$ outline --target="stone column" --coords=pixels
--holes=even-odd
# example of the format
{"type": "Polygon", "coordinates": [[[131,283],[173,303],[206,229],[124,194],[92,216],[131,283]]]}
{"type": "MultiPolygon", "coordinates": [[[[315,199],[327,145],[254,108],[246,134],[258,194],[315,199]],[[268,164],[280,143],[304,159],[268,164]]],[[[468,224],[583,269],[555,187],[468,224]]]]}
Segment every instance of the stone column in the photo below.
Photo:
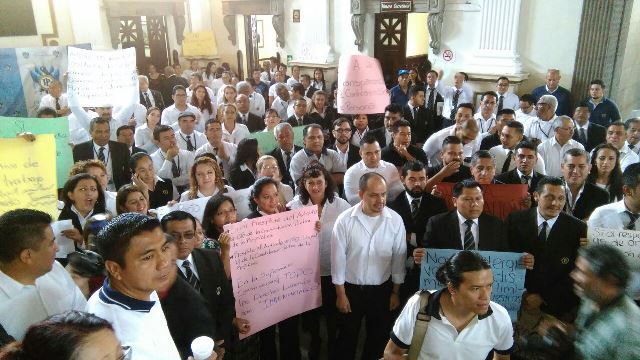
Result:
{"type": "Polygon", "coordinates": [[[470,63],[471,71],[476,72],[498,74],[520,74],[522,71],[522,66],[517,49],[521,0],[485,0],[482,4],[482,15],[480,27],[480,40],[473,59],[470,63]]]}

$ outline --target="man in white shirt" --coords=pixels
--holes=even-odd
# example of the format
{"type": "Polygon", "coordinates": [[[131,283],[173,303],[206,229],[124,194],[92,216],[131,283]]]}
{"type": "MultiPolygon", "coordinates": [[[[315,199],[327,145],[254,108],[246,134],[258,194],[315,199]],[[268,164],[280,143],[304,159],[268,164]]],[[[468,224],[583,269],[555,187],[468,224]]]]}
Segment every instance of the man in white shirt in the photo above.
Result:
{"type": "MultiPolygon", "coordinates": [[[[524,129],[522,124],[516,121],[510,121],[501,129],[500,138],[501,145],[496,146],[491,148],[489,151],[494,157],[496,164],[496,175],[508,172],[516,168],[516,153],[515,148],[523,139],[523,133],[524,129]]],[[[544,161],[538,153],[537,155],[537,160],[533,169],[537,172],[544,175],[545,173],[544,161]]]]}
{"type": "Polygon", "coordinates": [[[207,142],[206,136],[202,133],[196,130],[195,131],[196,121],[195,114],[188,111],[186,111],[179,114],[178,121],[179,128],[176,139],[178,148],[187,151],[193,152],[207,142]]]}
{"type": "Polygon", "coordinates": [[[269,101],[269,107],[272,107],[272,104],[275,98],[278,96],[277,89],[276,85],[281,84],[286,86],[284,82],[285,80],[285,74],[284,74],[279,70],[277,70],[274,75],[274,80],[271,84],[268,91],[269,101]]]}
{"type": "MultiPolygon", "coordinates": [[[[95,113],[100,117],[109,121],[110,133],[110,141],[117,141],[117,136],[116,131],[120,126],[129,124],[129,120],[130,120],[138,103],[136,101],[118,108],[117,112],[113,115],[113,106],[110,104],[102,104],[95,108],[95,113]]],[[[75,119],[74,124],[74,128],[82,128],[90,134],[90,123],[95,117],[93,112],[89,112],[78,106],[70,106],[71,112],[75,119]]]]}
{"type": "Polygon", "coordinates": [[[208,142],[197,149],[194,155],[198,156],[205,153],[209,153],[215,156],[217,161],[226,177],[230,168],[231,163],[235,160],[237,149],[237,145],[222,140],[222,126],[220,122],[215,119],[209,119],[205,125],[206,135],[208,142]]]}
{"type": "Polygon", "coordinates": [[[519,108],[515,112],[516,120],[520,122],[527,127],[529,122],[537,118],[537,113],[535,107],[536,102],[534,97],[530,94],[523,94],[519,99],[519,108]]]}
{"type": "Polygon", "coordinates": [[[257,116],[262,117],[265,115],[265,100],[263,96],[259,93],[255,91],[253,87],[249,82],[245,81],[241,81],[236,84],[236,88],[238,95],[244,95],[248,97],[250,102],[250,112],[257,116]]]}
{"type": "Polygon", "coordinates": [[[165,125],[159,125],[154,131],[154,139],[157,144],[159,149],[151,155],[156,173],[159,177],[170,179],[176,187],[180,194],[189,186],[189,176],[191,168],[194,162],[194,152],[183,150],[178,148],[174,130],[170,127],[165,125]]]}
{"type": "Polygon", "coordinates": [[[517,95],[512,92],[508,91],[509,89],[510,82],[508,78],[504,76],[498,78],[496,87],[497,99],[497,111],[504,109],[511,109],[515,111],[519,109],[519,99],[517,95]]]}
{"type": "Polygon", "coordinates": [[[112,324],[117,337],[123,345],[131,347],[132,360],[156,359],[161,360],[179,360],[180,356],[168,328],[156,290],[167,288],[170,281],[169,273],[176,264],[172,261],[175,251],[162,231],[159,220],[137,213],[125,213],[113,219],[94,239],[97,251],[102,257],[107,273],[107,277],[102,287],[89,298],[88,311],[108,321],[112,324]]]}
{"type": "Polygon", "coordinates": [[[493,282],[493,276],[490,264],[478,254],[471,251],[460,251],[438,269],[439,279],[445,286],[440,290],[430,294],[426,289],[410,298],[396,321],[384,352],[385,359],[401,359],[413,342],[414,330],[417,321],[428,321],[428,327],[419,351],[418,359],[485,360],[490,352],[494,351],[493,360],[508,360],[514,344],[513,329],[509,315],[504,307],[490,300],[493,282]],[[422,308],[421,299],[428,296],[426,308],[422,308]],[[419,313],[429,316],[430,320],[418,319],[419,313]]]}
{"type": "Polygon", "coordinates": [[[531,121],[525,129],[525,136],[527,136],[531,142],[537,145],[553,136],[553,125],[557,117],[555,113],[558,103],[557,99],[552,95],[542,95],[536,104],[537,118],[531,121]]]}
{"type": "Polygon", "coordinates": [[[406,231],[401,217],[394,211],[386,207],[386,199],[387,185],[382,175],[370,171],[359,179],[359,197],[361,201],[351,208],[340,214],[335,223],[331,240],[331,269],[332,281],[336,288],[336,306],[339,312],[338,353],[345,359],[354,359],[359,335],[362,318],[366,318],[366,338],[364,348],[363,359],[376,359],[381,358],[391,321],[391,312],[400,305],[399,294],[400,285],[404,282],[406,251],[406,231]]]}
{"type": "Polygon", "coordinates": [[[387,185],[387,201],[393,201],[404,189],[398,171],[394,164],[381,160],[381,149],[379,144],[374,137],[365,137],[362,142],[359,151],[360,156],[362,160],[348,168],[344,176],[344,189],[346,199],[352,206],[359,202],[359,182],[361,177],[366,173],[373,172],[380,174],[384,178],[387,185]]]}
{"type": "Polygon", "coordinates": [[[287,81],[286,83],[291,89],[295,83],[296,84],[300,82],[300,68],[298,65],[294,65],[291,69],[291,76],[287,81]]]}
{"type": "Polygon", "coordinates": [[[496,93],[492,91],[484,92],[481,97],[480,106],[479,112],[474,115],[476,121],[480,130],[480,135],[484,137],[489,135],[495,133],[496,129],[496,118],[495,114],[496,102],[497,97],[496,93]]]}
{"type": "Polygon", "coordinates": [[[187,95],[186,90],[183,86],[177,85],[172,89],[172,97],[174,104],[164,109],[161,115],[161,124],[171,126],[175,130],[179,129],[178,122],[178,118],[181,112],[189,111],[194,114],[196,118],[196,123],[199,122],[202,116],[199,110],[194,106],[187,103],[187,95]]]}
{"type": "Polygon", "coordinates": [[[456,136],[463,142],[464,158],[469,158],[479,149],[481,144],[478,124],[473,118],[473,104],[464,103],[459,105],[455,117],[455,124],[439,131],[430,136],[424,144],[422,148],[428,158],[430,167],[434,167],[442,164],[440,155],[442,148],[442,143],[445,138],[449,136],[456,136]]]}
{"type": "Polygon", "coordinates": [[[454,120],[459,104],[468,103],[474,103],[473,92],[470,86],[466,82],[468,78],[467,74],[463,72],[457,72],[454,76],[454,86],[445,86],[442,81],[438,81],[437,89],[444,99],[444,105],[442,113],[442,116],[449,119],[454,120]]]}
{"type": "Polygon", "coordinates": [[[62,93],[62,84],[57,80],[53,80],[49,86],[48,93],[42,97],[40,101],[39,108],[47,107],[54,109],[59,117],[65,116],[69,114],[70,110],[68,106],[67,95],[62,93]]]}
{"type": "Polygon", "coordinates": [[[606,142],[617,148],[620,154],[619,161],[621,169],[623,172],[629,165],[640,161],[640,157],[633,151],[629,147],[626,143],[627,134],[624,123],[617,121],[612,123],[607,127],[606,142]]]}
{"type": "Polygon", "coordinates": [[[289,91],[284,84],[275,84],[277,96],[275,98],[272,103],[271,108],[277,111],[280,119],[286,119],[290,116],[287,115],[289,107],[294,105],[294,101],[290,99],[289,91]]]}
{"type": "Polygon", "coordinates": [[[292,180],[295,182],[302,176],[302,172],[305,166],[314,160],[320,162],[332,176],[337,185],[341,185],[343,182],[344,174],[346,170],[346,164],[342,160],[335,150],[328,149],[324,147],[324,139],[323,130],[321,126],[317,124],[311,124],[303,129],[304,147],[301,151],[296,152],[291,159],[289,168],[292,180]]]}
{"type": "Polygon", "coordinates": [[[570,117],[562,115],[558,117],[554,124],[554,136],[538,145],[538,154],[543,158],[545,166],[545,171],[547,176],[562,177],[561,164],[565,152],[571,149],[576,148],[584,150],[583,145],[572,139],[575,127],[574,121],[570,117]]]}
{"type": "Polygon", "coordinates": [[[86,311],[86,301],[83,295],[63,266],[54,259],[58,248],[53,231],[50,225],[52,220],[51,216],[41,211],[29,209],[18,209],[5,212],[0,218],[0,286],[0,324],[12,338],[21,341],[30,326],[56,314],[71,310],[86,311]]]}

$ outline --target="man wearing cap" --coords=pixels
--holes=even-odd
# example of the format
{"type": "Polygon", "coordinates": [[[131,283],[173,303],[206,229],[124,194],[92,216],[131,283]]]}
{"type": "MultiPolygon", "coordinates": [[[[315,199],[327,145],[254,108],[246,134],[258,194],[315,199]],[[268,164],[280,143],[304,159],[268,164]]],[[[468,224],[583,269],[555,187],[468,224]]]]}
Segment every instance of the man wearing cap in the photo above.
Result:
{"type": "Polygon", "coordinates": [[[409,87],[409,71],[405,69],[401,69],[397,71],[398,79],[398,85],[394,86],[390,91],[391,95],[391,103],[396,104],[403,106],[408,103],[409,99],[408,93],[409,87]]]}
{"type": "Polygon", "coordinates": [[[196,123],[196,118],[195,114],[189,111],[184,111],[179,114],[178,119],[178,124],[179,128],[176,135],[177,145],[179,149],[185,150],[193,152],[206,143],[207,139],[205,135],[195,129],[196,123]]]}

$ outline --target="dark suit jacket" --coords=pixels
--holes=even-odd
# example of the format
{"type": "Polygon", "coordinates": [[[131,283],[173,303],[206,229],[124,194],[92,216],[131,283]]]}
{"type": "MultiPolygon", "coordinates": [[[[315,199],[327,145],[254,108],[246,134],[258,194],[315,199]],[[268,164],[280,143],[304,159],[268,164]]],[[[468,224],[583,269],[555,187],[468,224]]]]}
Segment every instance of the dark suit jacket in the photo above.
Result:
{"type": "MultiPolygon", "coordinates": [[[[117,189],[126,184],[131,182],[131,172],[129,166],[129,161],[130,153],[127,145],[113,141],[109,141],[109,154],[110,158],[107,165],[111,165],[113,173],[113,181],[117,189]]],[[[76,145],[73,149],[73,158],[74,162],[93,159],[95,158],[94,144],[93,141],[89,141],[76,145]]]]}
{"type": "MultiPolygon", "coordinates": [[[[456,183],[461,181],[473,177],[468,166],[461,165],[458,172],[443,179],[440,181],[443,182],[456,183]]],[[[427,168],[427,174],[429,178],[437,174],[443,167],[443,165],[438,165],[436,166],[427,168]]]]}
{"type": "Polygon", "coordinates": [[[482,139],[480,147],[480,150],[488,150],[495,146],[501,145],[500,139],[499,135],[496,133],[482,139]]]}
{"type": "MultiPolygon", "coordinates": [[[[432,217],[439,214],[447,212],[447,208],[445,202],[440,198],[432,195],[428,193],[424,193],[421,199],[418,214],[414,220],[411,216],[411,207],[405,191],[398,195],[396,199],[388,204],[388,206],[399,214],[402,218],[407,233],[416,233],[416,240],[419,244],[424,237],[427,221],[432,217]]],[[[412,251],[407,250],[407,254],[411,255],[412,251]]]]}
{"type": "Polygon", "coordinates": [[[162,96],[166,107],[175,104],[171,96],[173,87],[177,85],[181,85],[185,87],[185,89],[189,87],[189,81],[184,78],[180,76],[174,75],[170,75],[172,76],[167,77],[165,81],[165,87],[162,92],[162,96]]]}
{"type": "MultiPolygon", "coordinates": [[[[159,91],[150,89],[152,94],[153,99],[155,102],[155,107],[159,108],[161,112],[165,107],[164,104],[163,96],[159,91]]],[[[143,92],[139,92],[140,104],[144,105],[147,109],[151,106],[148,106],[142,93],[143,92]]]]}
{"type": "Polygon", "coordinates": [[[242,121],[239,112],[236,119],[237,124],[238,123],[243,124],[247,126],[249,131],[253,133],[254,132],[261,131],[265,128],[265,124],[263,119],[260,117],[250,112],[247,115],[247,121],[245,122],[242,121]]]}
{"type": "Polygon", "coordinates": [[[385,127],[382,127],[371,130],[369,130],[366,135],[369,136],[374,136],[378,142],[381,148],[383,148],[387,145],[385,133],[386,131],[385,127]]]}
{"type": "Polygon", "coordinates": [[[541,245],[538,239],[537,208],[511,212],[506,221],[510,251],[525,252],[532,254],[536,260],[533,270],[527,270],[525,285],[528,292],[540,294],[545,302],[541,309],[555,316],[559,316],[571,311],[578,304],[578,300],[573,292],[571,280],[569,274],[573,270],[581,237],[586,237],[587,227],[585,223],[578,219],[565,213],[561,213],[549,233],[545,243],[541,245]]]}
{"type": "Polygon", "coordinates": [[[424,143],[428,137],[436,131],[441,124],[437,124],[438,117],[434,112],[429,110],[422,106],[418,108],[416,116],[413,115],[411,107],[408,104],[403,106],[403,118],[411,123],[412,143],[424,143]]]}
{"type": "Polygon", "coordinates": [[[605,142],[606,134],[606,128],[598,124],[593,123],[589,123],[589,125],[586,133],[587,137],[587,141],[586,143],[580,140],[579,135],[579,131],[576,124],[576,129],[573,135],[573,139],[581,143],[585,148],[585,150],[589,152],[598,145],[605,142]]]}
{"type": "MultiPolygon", "coordinates": [[[[295,183],[292,179],[290,174],[289,169],[287,169],[283,158],[282,153],[279,147],[277,148],[267,154],[273,156],[277,160],[279,168],[281,169],[280,173],[281,173],[282,178],[281,182],[288,185],[293,189],[295,189],[295,183]]],[[[291,156],[292,157],[298,151],[303,149],[299,145],[294,145],[291,156]]]]}
{"type": "Polygon", "coordinates": [[[310,86],[309,89],[307,89],[305,96],[309,98],[312,98],[313,94],[319,89],[317,89],[313,86],[310,86]]]}
{"type": "Polygon", "coordinates": [[[133,146],[131,150],[131,155],[133,154],[142,152],[143,153],[147,153],[147,151],[141,148],[139,148],[135,146],[133,146]]]}
{"type": "MultiPolygon", "coordinates": [[[[521,180],[518,175],[517,170],[518,169],[514,169],[509,171],[495,176],[495,180],[501,183],[506,184],[522,184],[521,180]]],[[[530,186],[528,191],[531,195],[534,192],[540,179],[544,178],[545,176],[533,171],[532,176],[531,186],[530,186]]]]}
{"type": "Polygon", "coordinates": [[[249,187],[254,184],[256,179],[254,175],[248,170],[241,170],[239,166],[235,166],[231,168],[229,175],[229,181],[231,185],[235,190],[244,189],[249,187]]]}
{"type": "Polygon", "coordinates": [[[594,209],[598,207],[609,203],[609,194],[607,191],[588,182],[585,183],[583,191],[574,206],[573,211],[570,210],[568,203],[565,203],[565,211],[570,214],[581,220],[586,219],[590,216],[594,209]]]}
{"type": "Polygon", "coordinates": [[[307,115],[307,120],[306,118],[307,123],[304,123],[304,125],[308,125],[313,123],[318,124],[324,129],[331,131],[333,122],[337,117],[337,112],[330,106],[325,109],[325,116],[323,119],[319,114],[315,112],[307,115]]]}
{"type": "MultiPolygon", "coordinates": [[[[349,147],[347,157],[347,169],[361,160],[361,157],[359,153],[359,147],[349,143],[349,147]]],[[[338,151],[335,143],[328,147],[331,149],[337,151],[338,151]]]]}
{"type": "MultiPolygon", "coordinates": [[[[200,286],[200,293],[207,303],[208,310],[215,320],[217,332],[216,339],[229,339],[231,335],[231,323],[235,312],[233,295],[230,283],[226,277],[223,265],[219,255],[215,250],[195,248],[192,252],[193,261],[199,278],[200,286]]],[[[177,273],[184,278],[182,271],[177,273]]]]}
{"type": "MultiPolygon", "coordinates": [[[[170,333],[182,358],[186,359],[187,357],[192,355],[190,346],[192,341],[199,336],[207,336],[213,339],[221,339],[216,332],[216,320],[211,314],[207,306],[208,305],[204,298],[182,277],[178,276],[173,284],[166,293],[161,295],[160,303],[165,316],[170,333]]],[[[183,273],[179,270],[177,270],[179,275],[183,273]]]]}
{"type": "MultiPolygon", "coordinates": [[[[381,149],[381,159],[388,162],[393,164],[397,167],[401,167],[407,162],[395,149],[392,143],[381,149]]],[[[410,145],[406,148],[409,154],[424,164],[428,164],[428,160],[426,155],[422,149],[414,145],[410,145]]]]}
{"type": "MultiPolygon", "coordinates": [[[[446,213],[436,215],[430,218],[427,223],[424,237],[421,246],[426,248],[447,249],[463,249],[457,210],[454,209],[446,213]]],[[[479,238],[478,241],[478,250],[495,251],[508,251],[508,246],[504,224],[499,218],[483,213],[478,219],[479,238]]]]}
{"type": "MultiPolygon", "coordinates": [[[[299,125],[295,116],[296,115],[293,115],[286,119],[286,120],[290,125],[294,127],[301,126],[301,125],[299,125]]],[[[312,119],[311,121],[306,113],[302,118],[302,125],[306,125],[310,124],[312,123],[312,119]]]]}

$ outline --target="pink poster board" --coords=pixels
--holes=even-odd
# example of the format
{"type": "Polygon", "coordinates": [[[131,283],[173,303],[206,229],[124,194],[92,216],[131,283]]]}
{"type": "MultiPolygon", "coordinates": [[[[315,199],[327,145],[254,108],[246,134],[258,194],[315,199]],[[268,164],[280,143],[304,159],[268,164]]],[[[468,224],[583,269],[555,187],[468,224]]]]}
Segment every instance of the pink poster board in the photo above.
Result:
{"type": "Polygon", "coordinates": [[[338,113],[343,114],[371,114],[384,113],[384,109],[390,102],[390,96],[386,88],[380,64],[377,59],[363,55],[342,55],[339,61],[338,78],[337,99],[338,113]]]}

